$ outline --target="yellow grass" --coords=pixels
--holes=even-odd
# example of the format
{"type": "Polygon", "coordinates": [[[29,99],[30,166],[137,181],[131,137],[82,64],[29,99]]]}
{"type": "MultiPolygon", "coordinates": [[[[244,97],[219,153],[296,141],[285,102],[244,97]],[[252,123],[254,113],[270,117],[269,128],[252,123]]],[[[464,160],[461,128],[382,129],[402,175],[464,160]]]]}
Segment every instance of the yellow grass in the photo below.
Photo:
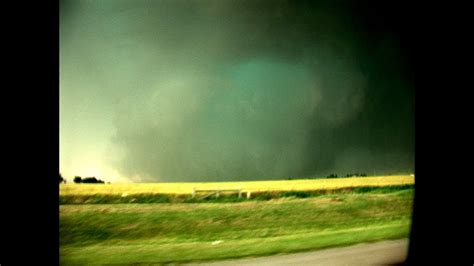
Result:
{"type": "Polygon", "coordinates": [[[328,189],[336,189],[352,187],[379,186],[414,184],[414,176],[408,175],[399,175],[396,176],[362,177],[344,178],[322,179],[281,180],[277,181],[258,181],[236,182],[195,182],[173,183],[143,183],[121,184],[60,184],[60,195],[84,195],[103,194],[112,195],[157,193],[170,194],[192,194],[193,188],[202,189],[240,189],[253,192],[260,191],[304,191],[328,189]]]}

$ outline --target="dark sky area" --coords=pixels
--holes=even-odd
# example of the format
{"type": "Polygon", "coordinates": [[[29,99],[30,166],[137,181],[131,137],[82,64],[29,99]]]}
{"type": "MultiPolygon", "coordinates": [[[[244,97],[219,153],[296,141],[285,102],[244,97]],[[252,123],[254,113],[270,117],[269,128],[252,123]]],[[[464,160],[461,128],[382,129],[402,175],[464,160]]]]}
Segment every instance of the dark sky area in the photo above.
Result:
{"type": "Polygon", "coordinates": [[[103,179],[120,182],[269,180],[305,177],[322,177],[332,173],[343,175],[350,173],[385,174],[412,173],[414,169],[414,89],[409,36],[409,7],[383,5],[361,1],[332,1],[168,0],[91,0],[61,1],[60,21],[60,165],[65,177],[93,175],[103,179]]]}

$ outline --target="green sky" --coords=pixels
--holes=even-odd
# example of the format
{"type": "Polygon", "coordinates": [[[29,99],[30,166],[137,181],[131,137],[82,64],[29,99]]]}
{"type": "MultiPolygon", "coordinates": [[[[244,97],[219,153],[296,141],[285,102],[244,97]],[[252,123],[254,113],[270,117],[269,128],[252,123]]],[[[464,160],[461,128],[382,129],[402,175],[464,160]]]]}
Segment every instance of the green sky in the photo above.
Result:
{"type": "Polygon", "coordinates": [[[322,2],[317,5],[302,1],[216,1],[76,0],[61,2],[60,31],[60,171],[69,181],[75,176],[94,176],[112,182],[191,181],[275,179],[359,172],[373,174],[408,173],[414,170],[414,92],[397,34],[387,27],[373,31],[362,17],[347,6],[335,6],[322,2]]]}

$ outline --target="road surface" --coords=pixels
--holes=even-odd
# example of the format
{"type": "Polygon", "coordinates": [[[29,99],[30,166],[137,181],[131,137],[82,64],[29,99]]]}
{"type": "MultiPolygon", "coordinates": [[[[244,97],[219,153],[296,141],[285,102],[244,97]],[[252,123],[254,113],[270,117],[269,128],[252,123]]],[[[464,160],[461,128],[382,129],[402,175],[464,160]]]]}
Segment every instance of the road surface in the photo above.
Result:
{"type": "Polygon", "coordinates": [[[284,255],[277,255],[264,257],[229,260],[221,261],[185,264],[189,266],[192,265],[233,266],[240,265],[247,266],[291,265],[329,265],[333,266],[352,265],[395,265],[403,262],[407,256],[409,239],[401,239],[371,243],[364,243],[351,246],[334,248],[316,251],[296,253],[284,255]]]}

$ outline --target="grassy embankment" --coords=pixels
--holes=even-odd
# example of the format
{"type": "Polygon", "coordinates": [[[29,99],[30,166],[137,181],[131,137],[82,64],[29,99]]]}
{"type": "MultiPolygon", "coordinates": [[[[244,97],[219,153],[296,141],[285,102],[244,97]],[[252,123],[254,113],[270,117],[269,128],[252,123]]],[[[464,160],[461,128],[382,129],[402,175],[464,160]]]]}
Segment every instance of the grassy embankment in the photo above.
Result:
{"type": "Polygon", "coordinates": [[[412,211],[413,187],[401,185],[397,188],[389,188],[367,189],[363,187],[355,190],[298,199],[296,191],[287,193],[285,198],[276,198],[265,201],[251,201],[232,203],[210,203],[190,204],[186,203],[162,204],[77,204],[60,206],[60,252],[62,265],[93,264],[156,264],[210,260],[284,253],[346,245],[355,243],[408,237],[412,211]]]}

